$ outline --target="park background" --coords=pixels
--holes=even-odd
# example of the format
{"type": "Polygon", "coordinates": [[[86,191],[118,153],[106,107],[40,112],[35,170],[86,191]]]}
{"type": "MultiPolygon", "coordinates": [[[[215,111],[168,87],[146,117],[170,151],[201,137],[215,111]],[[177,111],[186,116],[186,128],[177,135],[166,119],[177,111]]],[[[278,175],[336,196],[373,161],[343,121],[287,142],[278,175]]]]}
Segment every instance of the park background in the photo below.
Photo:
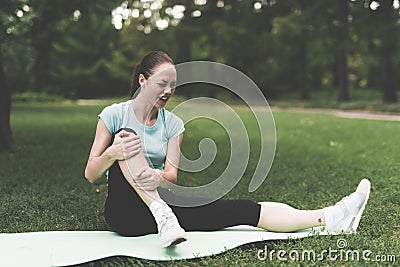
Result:
{"type": "MultiPolygon", "coordinates": [[[[257,84],[274,110],[278,143],[275,161],[265,185],[253,194],[247,193],[247,186],[257,160],[257,152],[252,157],[244,178],[227,197],[286,202],[300,208],[319,208],[327,203],[331,204],[353,190],[361,178],[369,177],[373,184],[372,204],[361,223],[361,233],[347,240],[357,248],[370,249],[376,253],[398,253],[400,228],[398,223],[399,207],[398,193],[400,189],[398,135],[400,127],[398,122],[341,119],[327,114],[294,112],[287,108],[323,108],[383,113],[400,113],[398,100],[400,57],[400,4],[398,0],[337,0],[266,0],[260,1],[228,0],[163,0],[122,1],[7,0],[0,3],[0,171],[2,232],[61,230],[98,230],[107,229],[101,214],[106,192],[105,179],[92,186],[84,180],[83,173],[94,132],[97,115],[104,106],[129,98],[131,71],[144,54],[152,50],[164,50],[178,63],[196,60],[207,60],[227,64],[245,73],[257,84]]],[[[214,85],[178,87],[170,107],[192,97],[203,96],[217,98],[236,107],[241,104],[235,95],[214,85]]],[[[250,246],[220,256],[175,264],[190,265],[252,265],[257,263],[255,248],[250,246]]],[[[204,128],[214,127],[213,138],[222,148],[227,146],[223,129],[204,121],[192,125],[184,139],[187,155],[196,158],[198,141],[209,134],[204,128]]],[[[326,248],[335,242],[334,238],[326,238],[271,243],[273,248],[326,248]]],[[[152,264],[145,261],[118,258],[99,262],[104,265],[127,264],[152,264]]],[[[225,169],[224,159],[229,151],[219,150],[222,163],[206,173],[209,178],[225,169]]],[[[254,117],[237,107],[249,130],[255,128],[254,117]]],[[[193,175],[182,173],[189,185],[196,185],[204,173],[193,175]]],[[[250,136],[252,145],[257,146],[258,138],[250,136]]]]}

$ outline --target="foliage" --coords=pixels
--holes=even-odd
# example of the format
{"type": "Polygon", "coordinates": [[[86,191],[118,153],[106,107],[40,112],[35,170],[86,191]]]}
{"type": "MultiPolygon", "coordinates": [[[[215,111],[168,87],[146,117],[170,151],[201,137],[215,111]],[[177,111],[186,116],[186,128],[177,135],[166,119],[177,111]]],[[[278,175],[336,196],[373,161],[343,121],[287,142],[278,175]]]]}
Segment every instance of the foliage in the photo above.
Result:
{"type": "Polygon", "coordinates": [[[398,43],[394,37],[399,33],[399,12],[398,1],[347,0],[334,2],[325,0],[313,1],[282,0],[278,1],[222,1],[179,0],[123,1],[85,1],[13,0],[11,4],[0,7],[0,18],[6,27],[1,31],[4,37],[6,31],[22,37],[11,45],[2,44],[6,65],[5,70],[12,92],[32,90],[50,92],[73,98],[106,96],[128,94],[130,75],[133,67],[144,54],[151,50],[163,50],[169,53],[177,63],[192,60],[213,60],[233,66],[244,72],[254,80],[268,97],[281,97],[294,92],[307,100],[313,91],[338,91],[341,83],[348,84],[348,89],[373,89],[381,91],[385,101],[395,100],[398,83],[394,77],[400,65],[398,43]],[[343,29],[343,10],[338,7],[339,2],[350,10],[347,17],[348,29],[343,29]],[[338,53],[342,53],[341,66],[338,70],[338,53]],[[30,12],[17,13],[27,6],[30,12]],[[341,75],[347,64],[348,71],[341,75]]]}
{"type": "Polygon", "coordinates": [[[34,16],[30,11],[30,7],[26,4],[28,0],[12,0],[2,4],[0,11],[0,151],[7,150],[11,148],[13,142],[12,137],[12,133],[10,123],[11,99],[11,94],[9,82],[13,80],[21,79],[21,73],[17,72],[23,69],[23,65],[12,57],[6,57],[10,54],[14,54],[18,59],[18,51],[21,47],[17,45],[14,51],[13,41],[16,39],[22,38],[28,30],[34,16]],[[17,64],[8,64],[7,60],[14,59],[13,63],[17,62],[17,64]],[[6,78],[11,75],[10,79],[6,78]],[[10,51],[11,49],[11,53],[6,53],[10,51]]]}
{"type": "Polygon", "coordinates": [[[35,12],[29,4],[29,0],[10,0],[0,7],[0,54],[2,57],[4,62],[0,67],[7,77],[7,82],[14,91],[26,90],[25,85],[29,82],[30,78],[26,75],[33,64],[32,51],[30,45],[30,40],[26,38],[36,16],[35,12]]]}
{"type": "Polygon", "coordinates": [[[48,103],[49,102],[57,102],[64,101],[64,98],[61,97],[57,95],[53,95],[48,93],[42,92],[24,92],[22,93],[16,93],[12,95],[12,99],[13,103],[23,103],[32,102],[37,103],[44,102],[48,103]]]}
{"type": "Polygon", "coordinates": [[[49,71],[50,76],[47,86],[50,92],[61,94],[67,97],[74,98],[78,98],[94,96],[117,95],[121,94],[121,88],[124,80],[114,78],[108,66],[109,62],[113,55],[118,37],[117,32],[112,29],[108,12],[94,6],[85,12],[82,9],[81,17],[72,18],[73,21],[63,21],[59,27],[63,29],[64,34],[58,38],[53,43],[49,63],[54,67],[49,71]]]}

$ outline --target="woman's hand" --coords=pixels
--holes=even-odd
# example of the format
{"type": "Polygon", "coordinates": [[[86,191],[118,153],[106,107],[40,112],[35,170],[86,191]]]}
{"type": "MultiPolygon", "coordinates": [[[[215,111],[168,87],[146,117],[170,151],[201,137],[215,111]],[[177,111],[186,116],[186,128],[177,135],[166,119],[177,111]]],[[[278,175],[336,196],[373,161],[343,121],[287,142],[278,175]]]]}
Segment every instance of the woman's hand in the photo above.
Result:
{"type": "Polygon", "coordinates": [[[162,179],[161,172],[160,170],[151,168],[152,167],[143,167],[137,174],[133,174],[133,179],[137,186],[143,190],[147,191],[151,191],[156,190],[156,189],[159,185],[162,179]]]}
{"type": "Polygon", "coordinates": [[[108,156],[114,160],[125,160],[130,158],[136,155],[140,152],[141,146],[141,142],[139,136],[133,133],[123,130],[115,135],[113,143],[107,150],[108,156]]]}

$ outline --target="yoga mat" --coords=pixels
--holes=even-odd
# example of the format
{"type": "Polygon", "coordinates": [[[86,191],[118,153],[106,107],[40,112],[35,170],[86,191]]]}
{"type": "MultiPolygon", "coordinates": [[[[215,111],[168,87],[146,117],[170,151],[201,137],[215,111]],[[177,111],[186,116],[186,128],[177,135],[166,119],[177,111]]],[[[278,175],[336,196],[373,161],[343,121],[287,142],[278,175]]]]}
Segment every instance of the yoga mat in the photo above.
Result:
{"type": "MultiPolygon", "coordinates": [[[[171,248],[162,248],[156,234],[137,237],[124,237],[109,231],[61,231],[18,233],[0,233],[0,265],[9,267],[16,266],[65,266],[83,263],[113,256],[127,256],[151,260],[169,260],[188,259],[218,254],[241,245],[259,241],[303,238],[314,235],[338,234],[333,232],[328,232],[321,227],[288,233],[276,233],[249,226],[235,226],[218,231],[208,232],[187,232],[187,241],[171,248]]],[[[272,202],[261,202],[261,204],[278,207],[291,207],[285,204],[272,202]]]]}

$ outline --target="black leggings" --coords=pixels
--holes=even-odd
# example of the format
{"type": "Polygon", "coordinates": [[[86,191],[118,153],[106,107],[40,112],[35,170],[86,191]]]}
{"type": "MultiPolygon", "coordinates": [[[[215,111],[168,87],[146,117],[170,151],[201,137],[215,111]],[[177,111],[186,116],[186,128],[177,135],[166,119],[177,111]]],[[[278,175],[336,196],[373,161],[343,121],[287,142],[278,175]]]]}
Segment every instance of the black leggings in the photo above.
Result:
{"type": "MultiPolygon", "coordinates": [[[[112,230],[122,235],[129,236],[138,236],[153,233],[157,233],[157,225],[149,209],[136,192],[125,179],[119,167],[118,162],[115,162],[109,171],[108,188],[108,194],[105,205],[105,219],[112,230]]],[[[181,226],[187,231],[206,231],[217,230],[236,225],[246,225],[257,226],[259,219],[261,207],[258,203],[247,200],[217,200],[212,203],[196,207],[182,207],[170,206],[177,217],[181,226]]],[[[165,189],[159,188],[158,191],[162,199],[177,198],[171,192],[165,189]]]]}

